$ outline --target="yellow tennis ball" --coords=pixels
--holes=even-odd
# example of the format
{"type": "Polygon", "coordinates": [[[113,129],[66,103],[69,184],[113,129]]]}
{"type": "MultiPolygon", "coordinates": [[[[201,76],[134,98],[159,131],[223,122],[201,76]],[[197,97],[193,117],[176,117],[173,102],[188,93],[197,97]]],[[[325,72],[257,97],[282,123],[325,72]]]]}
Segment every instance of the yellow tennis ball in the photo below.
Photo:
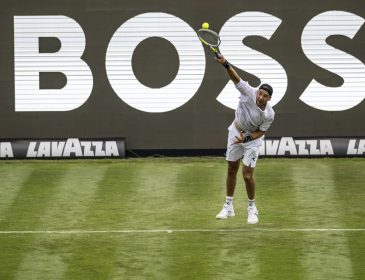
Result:
{"type": "Polygon", "coordinates": [[[209,23],[205,22],[202,24],[202,28],[204,29],[208,29],[209,27],[209,23]]]}

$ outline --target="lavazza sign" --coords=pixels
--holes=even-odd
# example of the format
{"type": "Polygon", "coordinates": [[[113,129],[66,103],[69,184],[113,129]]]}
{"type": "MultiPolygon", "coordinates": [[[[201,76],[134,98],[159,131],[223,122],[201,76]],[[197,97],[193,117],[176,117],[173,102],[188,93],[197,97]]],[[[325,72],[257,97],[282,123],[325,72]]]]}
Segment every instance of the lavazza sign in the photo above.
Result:
{"type": "MultiPolygon", "coordinates": [[[[4,142],[0,142],[0,159],[7,159],[22,158],[27,159],[54,158],[125,158],[125,144],[124,139],[96,140],[83,140],[75,138],[60,140],[15,140],[4,142]]],[[[294,139],[290,137],[283,137],[279,139],[266,139],[260,149],[260,155],[264,156],[295,157],[317,157],[326,156],[330,157],[357,156],[361,156],[365,154],[365,139],[314,139],[310,140],[298,139],[294,139]]]]}
{"type": "Polygon", "coordinates": [[[0,142],[0,158],[6,159],[21,158],[25,159],[54,158],[125,158],[125,143],[124,139],[95,139],[89,140],[89,139],[67,138],[69,139],[51,140],[14,140],[6,142],[0,142]]]}
{"type": "Polygon", "coordinates": [[[260,149],[260,155],[273,156],[279,156],[286,157],[284,156],[305,157],[318,157],[325,156],[332,157],[363,156],[365,153],[365,139],[340,139],[336,138],[328,139],[294,139],[291,137],[283,137],[279,139],[266,139],[260,149]]]}
{"type": "MultiPolygon", "coordinates": [[[[121,24],[111,38],[105,56],[105,66],[108,79],[115,93],[130,106],[141,111],[153,113],[161,113],[175,110],[190,100],[197,92],[203,80],[206,66],[205,53],[195,31],[191,26],[180,18],[166,13],[142,13],[121,24]],[[139,42],[151,37],[158,37],[166,39],[175,47],[179,57],[179,67],[176,77],[166,86],[159,88],[151,88],[139,82],[132,69],[132,55],[139,42]]],[[[91,94],[94,81],[91,66],[82,58],[86,45],[85,34],[81,26],[75,19],[62,15],[20,16],[14,16],[14,45],[15,111],[67,111],[76,109],[86,102],[91,94]],[[39,75],[43,72],[61,72],[67,79],[66,85],[60,89],[39,89],[39,75]],[[60,50],[50,53],[40,53],[38,39],[43,37],[55,37],[60,43],[60,50]]],[[[347,110],[361,103],[365,97],[364,92],[355,89],[365,88],[365,65],[354,56],[327,44],[326,39],[333,35],[341,35],[352,39],[363,25],[365,19],[353,13],[342,11],[327,11],[314,16],[305,26],[301,35],[301,46],[304,54],[315,64],[343,78],[343,84],[338,87],[326,87],[313,78],[299,98],[303,102],[313,108],[326,111],[338,111],[347,110]]],[[[220,49],[235,67],[251,73],[263,81],[269,81],[276,90],[270,104],[275,105],[285,96],[288,83],[288,74],[279,61],[244,45],[243,39],[250,36],[258,36],[268,39],[280,28],[282,20],[271,14],[260,12],[243,12],[233,16],[224,24],[219,32],[222,42],[220,49]],[[255,63],[249,63],[251,57],[256,57],[255,63]]],[[[234,85],[229,81],[217,98],[217,102],[235,110],[238,99],[230,94],[234,85]]]]}

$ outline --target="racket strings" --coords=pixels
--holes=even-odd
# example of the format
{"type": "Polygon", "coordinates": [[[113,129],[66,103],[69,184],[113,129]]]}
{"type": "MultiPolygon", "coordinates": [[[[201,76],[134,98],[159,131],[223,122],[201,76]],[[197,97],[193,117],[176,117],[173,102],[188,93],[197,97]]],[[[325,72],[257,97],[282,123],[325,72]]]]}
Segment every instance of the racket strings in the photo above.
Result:
{"type": "Polygon", "coordinates": [[[220,43],[219,35],[212,31],[208,30],[199,30],[198,34],[201,39],[206,43],[212,46],[218,46],[220,43]]]}

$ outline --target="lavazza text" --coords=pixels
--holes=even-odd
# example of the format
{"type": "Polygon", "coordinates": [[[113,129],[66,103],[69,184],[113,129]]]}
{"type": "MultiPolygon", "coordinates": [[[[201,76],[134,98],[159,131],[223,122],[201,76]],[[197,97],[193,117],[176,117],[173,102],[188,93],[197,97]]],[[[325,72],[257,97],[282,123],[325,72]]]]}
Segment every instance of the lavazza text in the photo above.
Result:
{"type": "MultiPolygon", "coordinates": [[[[16,141],[10,142],[0,142],[0,158],[79,158],[86,157],[84,158],[93,157],[120,157],[121,155],[116,141],[92,141],[80,140],[76,138],[70,138],[60,141],[45,141],[35,140],[37,141],[28,140],[23,152],[15,151],[16,141]]],[[[26,140],[22,140],[23,143],[26,140]]]]}
{"type": "MultiPolygon", "coordinates": [[[[35,141],[29,140],[26,145],[23,152],[17,151],[15,156],[16,142],[0,142],[0,158],[57,158],[71,158],[94,157],[122,157],[122,153],[118,148],[117,141],[86,141],[75,138],[70,138],[62,141],[35,141]]],[[[330,139],[294,139],[291,137],[283,137],[279,139],[266,139],[260,149],[260,155],[267,156],[295,156],[293,157],[302,156],[327,156],[331,157],[336,156],[361,156],[365,154],[365,139],[341,139],[344,143],[342,148],[339,144],[336,138],[330,139]]]]}

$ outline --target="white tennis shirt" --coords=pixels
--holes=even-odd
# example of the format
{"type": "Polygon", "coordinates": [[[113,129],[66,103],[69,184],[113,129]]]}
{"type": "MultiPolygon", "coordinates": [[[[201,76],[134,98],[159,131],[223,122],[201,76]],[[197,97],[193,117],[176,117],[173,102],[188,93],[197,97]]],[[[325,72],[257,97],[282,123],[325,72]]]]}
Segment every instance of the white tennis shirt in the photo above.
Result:
{"type": "Polygon", "coordinates": [[[243,130],[250,134],[258,129],[262,131],[267,131],[274,119],[275,113],[270,104],[267,103],[265,110],[261,110],[256,103],[256,93],[258,89],[250,86],[247,82],[240,80],[240,82],[236,84],[236,88],[238,89],[241,94],[239,99],[239,103],[235,113],[235,121],[239,126],[243,130]]]}

